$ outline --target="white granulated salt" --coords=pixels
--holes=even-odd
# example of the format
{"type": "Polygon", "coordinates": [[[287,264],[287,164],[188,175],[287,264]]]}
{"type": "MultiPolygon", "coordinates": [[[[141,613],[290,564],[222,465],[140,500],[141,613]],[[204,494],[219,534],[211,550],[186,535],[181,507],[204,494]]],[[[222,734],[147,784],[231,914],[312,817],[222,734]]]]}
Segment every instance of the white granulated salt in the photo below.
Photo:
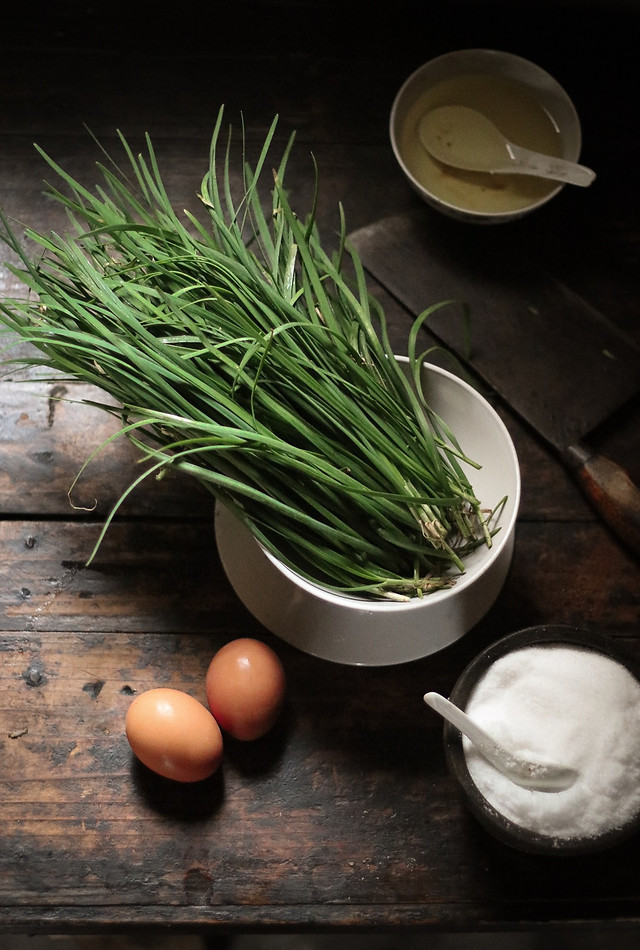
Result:
{"type": "Polygon", "coordinates": [[[537,758],[576,768],[580,774],[574,785],[562,792],[544,792],[522,788],[500,773],[479,754],[468,740],[463,740],[469,773],[482,794],[499,813],[523,828],[557,839],[591,837],[620,827],[640,811],[640,683],[623,665],[597,651],[564,645],[547,645],[519,649],[498,659],[476,685],[465,711],[508,749],[533,760],[537,758]]]}

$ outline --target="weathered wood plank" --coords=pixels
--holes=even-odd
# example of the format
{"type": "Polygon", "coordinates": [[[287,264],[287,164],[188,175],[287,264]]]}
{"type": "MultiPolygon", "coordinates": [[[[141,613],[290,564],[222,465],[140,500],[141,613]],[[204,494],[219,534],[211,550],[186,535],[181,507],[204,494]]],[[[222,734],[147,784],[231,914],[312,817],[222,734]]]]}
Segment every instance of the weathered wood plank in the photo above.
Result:
{"type": "Polygon", "coordinates": [[[277,643],[289,680],[288,707],[276,731],[253,747],[228,742],[221,772],[206,782],[182,788],[153,776],[134,762],[121,729],[132,689],[142,690],[162,680],[202,698],[202,675],[219,636],[48,634],[41,637],[42,681],[30,686],[25,675],[25,641],[21,635],[2,635],[2,755],[3,840],[0,855],[0,906],[16,918],[35,904],[51,916],[56,905],[98,908],[105,919],[140,920],[162,908],[181,908],[181,920],[233,921],[240,927],[267,910],[286,921],[289,907],[314,920],[314,904],[322,908],[317,921],[357,921],[359,906],[370,905],[374,917],[402,925],[439,921],[442,906],[454,907],[459,924],[470,925],[481,915],[497,914],[492,895],[508,893],[515,876],[531,903],[556,918],[597,915],[602,893],[615,893],[618,905],[639,900],[637,877],[627,873],[620,852],[567,866],[510,852],[487,838],[455,796],[443,765],[440,723],[425,713],[420,698],[427,683],[441,685],[443,668],[452,669],[459,654],[385,671],[343,668],[309,659],[277,643]]]}
{"type": "MultiPolygon", "coordinates": [[[[0,629],[22,632],[63,631],[77,632],[158,630],[164,632],[227,630],[229,625],[255,627],[254,623],[237,612],[236,601],[217,559],[212,521],[162,524],[135,521],[113,522],[91,567],[85,565],[100,531],[95,523],[0,521],[0,629]]],[[[640,603],[639,569],[636,560],[624,551],[598,523],[519,523],[512,571],[493,613],[499,628],[541,622],[596,623],[636,637],[640,603]]]]}
{"type": "Polygon", "coordinates": [[[161,630],[204,629],[223,623],[230,596],[224,583],[215,553],[212,507],[211,518],[196,523],[174,524],[148,524],[131,521],[113,524],[96,559],[88,569],[85,565],[99,534],[100,525],[94,523],[26,522],[0,522],[1,543],[2,612],[6,618],[5,629],[31,630],[130,630],[153,629],[161,630]]]}
{"type": "MultiPolygon", "coordinates": [[[[89,403],[98,402],[114,403],[104,393],[92,387],[77,384],[26,380],[19,382],[0,382],[0,514],[5,517],[36,512],[46,515],[104,518],[148,464],[142,461],[140,454],[124,436],[117,438],[121,426],[119,418],[89,403]]],[[[151,477],[140,486],[123,506],[120,513],[142,516],[151,512],[169,518],[181,515],[202,516],[211,505],[211,496],[194,481],[170,473],[162,479],[151,477]]]]}

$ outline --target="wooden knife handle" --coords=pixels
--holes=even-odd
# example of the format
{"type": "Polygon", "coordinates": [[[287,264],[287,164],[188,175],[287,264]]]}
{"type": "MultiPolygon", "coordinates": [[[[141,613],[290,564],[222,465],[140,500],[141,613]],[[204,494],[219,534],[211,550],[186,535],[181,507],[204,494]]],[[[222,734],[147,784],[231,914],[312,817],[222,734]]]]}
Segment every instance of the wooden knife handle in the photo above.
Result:
{"type": "Polygon", "coordinates": [[[587,447],[581,444],[569,446],[568,453],[570,463],[585,494],[603,519],[622,542],[637,555],[640,556],[640,489],[634,484],[626,470],[604,456],[590,451],[587,447]]]}

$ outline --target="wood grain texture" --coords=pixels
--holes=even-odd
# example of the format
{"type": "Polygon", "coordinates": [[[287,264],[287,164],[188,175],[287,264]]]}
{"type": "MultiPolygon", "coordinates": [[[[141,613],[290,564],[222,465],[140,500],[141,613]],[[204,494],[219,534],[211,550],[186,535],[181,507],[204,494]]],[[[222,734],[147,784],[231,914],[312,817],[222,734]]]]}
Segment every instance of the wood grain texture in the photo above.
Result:
{"type": "MultiPolygon", "coordinates": [[[[487,616],[458,643],[422,661],[390,669],[346,668],[310,658],[270,636],[239,603],[221,568],[215,547],[212,498],[200,487],[180,477],[145,481],[122,506],[91,566],[85,566],[106,515],[140,470],[134,449],[116,434],[119,420],[83,403],[97,393],[59,379],[41,382],[35,369],[9,366],[0,373],[0,931],[53,933],[151,929],[208,932],[338,930],[497,930],[574,927],[640,928],[638,840],[598,857],[558,861],[519,854],[490,839],[461,805],[445,769],[441,724],[421,701],[427,688],[448,694],[462,668],[488,643],[514,630],[537,623],[583,624],[607,631],[640,663],[640,565],[599,522],[555,456],[489,392],[516,443],[524,487],[513,564],[504,590],[487,616]],[[182,788],[153,776],[133,759],[123,733],[124,717],[132,696],[153,685],[173,685],[204,700],[204,672],[215,649],[238,634],[262,637],[280,653],[288,679],[287,704],[276,730],[256,744],[226,743],[222,770],[207,782],[182,788]],[[83,474],[69,502],[68,489],[89,455],[107,441],[83,474]]],[[[571,92],[584,124],[583,161],[599,172],[594,188],[569,190],[508,233],[519,253],[561,279],[638,342],[638,192],[627,185],[638,161],[633,97],[615,97],[615,133],[628,147],[610,149],[612,90],[633,83],[638,11],[626,4],[585,4],[571,44],[550,42],[574,17],[574,3],[528,3],[529,29],[514,29],[506,2],[427,5],[299,0],[237,0],[223,8],[185,0],[179,9],[115,0],[108,7],[71,1],[7,13],[0,38],[0,206],[17,220],[44,229],[65,227],[62,212],[41,194],[45,166],[33,148],[34,139],[90,187],[101,155],[83,122],[112,150],[118,127],[138,146],[150,131],[176,207],[195,208],[215,114],[223,102],[234,122],[244,112],[250,151],[279,111],[278,145],[298,129],[289,178],[296,206],[307,212],[314,190],[311,151],[320,167],[319,222],[331,244],[343,201],[350,230],[418,204],[396,167],[387,136],[388,113],[398,86],[422,61],[449,49],[481,45],[509,49],[545,66],[571,92]]],[[[640,480],[640,408],[632,404],[591,441],[640,480]]],[[[372,284],[387,311],[394,347],[404,351],[411,316],[372,284]]],[[[16,279],[0,264],[0,294],[16,293],[16,279]]]]}
{"type": "Polygon", "coordinates": [[[92,926],[169,922],[246,930],[268,920],[271,924],[363,926],[377,922],[397,926],[473,926],[485,918],[508,928],[524,891],[527,919],[619,919],[625,903],[638,900],[637,879],[622,869],[635,844],[599,858],[559,864],[509,852],[488,839],[457,799],[443,764],[440,721],[426,712],[420,697],[427,688],[448,693],[459,671],[483,645],[519,626],[548,621],[603,625],[639,660],[637,568],[595,525],[521,524],[512,572],[498,604],[464,640],[432,658],[392,670],[345,668],[312,659],[268,637],[237,603],[218,567],[206,526],[181,526],[182,538],[148,524],[135,538],[128,524],[115,525],[94,570],[77,567],[93,526],[74,523],[40,524],[4,523],[1,564],[14,564],[15,587],[2,589],[0,697],[3,823],[0,888],[4,919],[19,927],[32,925],[35,906],[49,928],[90,921],[92,926]],[[204,673],[215,648],[236,635],[266,636],[282,658],[288,678],[288,705],[276,731],[255,745],[227,742],[222,770],[209,781],[186,789],[153,776],[134,761],[123,733],[124,716],[132,694],[157,685],[171,685],[203,699],[204,673]],[[568,532],[578,556],[568,563],[566,541],[568,532]]]}

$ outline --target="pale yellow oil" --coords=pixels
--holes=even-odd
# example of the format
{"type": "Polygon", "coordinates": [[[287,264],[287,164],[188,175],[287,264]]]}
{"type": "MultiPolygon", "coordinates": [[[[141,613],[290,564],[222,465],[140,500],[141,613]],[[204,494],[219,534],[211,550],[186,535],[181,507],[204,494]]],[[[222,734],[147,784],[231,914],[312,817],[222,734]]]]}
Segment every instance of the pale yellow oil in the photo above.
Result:
{"type": "Polygon", "coordinates": [[[495,174],[465,171],[447,166],[432,158],[421,145],[417,132],[418,121],[428,110],[445,105],[465,105],[484,113],[513,144],[558,157],[562,157],[560,134],[552,118],[532,94],[516,81],[486,74],[469,73],[442,81],[421,94],[410,107],[399,131],[398,148],[408,169],[416,180],[441,200],[457,208],[483,213],[517,211],[546,196],[559,185],[555,182],[524,175],[495,174]]]}

